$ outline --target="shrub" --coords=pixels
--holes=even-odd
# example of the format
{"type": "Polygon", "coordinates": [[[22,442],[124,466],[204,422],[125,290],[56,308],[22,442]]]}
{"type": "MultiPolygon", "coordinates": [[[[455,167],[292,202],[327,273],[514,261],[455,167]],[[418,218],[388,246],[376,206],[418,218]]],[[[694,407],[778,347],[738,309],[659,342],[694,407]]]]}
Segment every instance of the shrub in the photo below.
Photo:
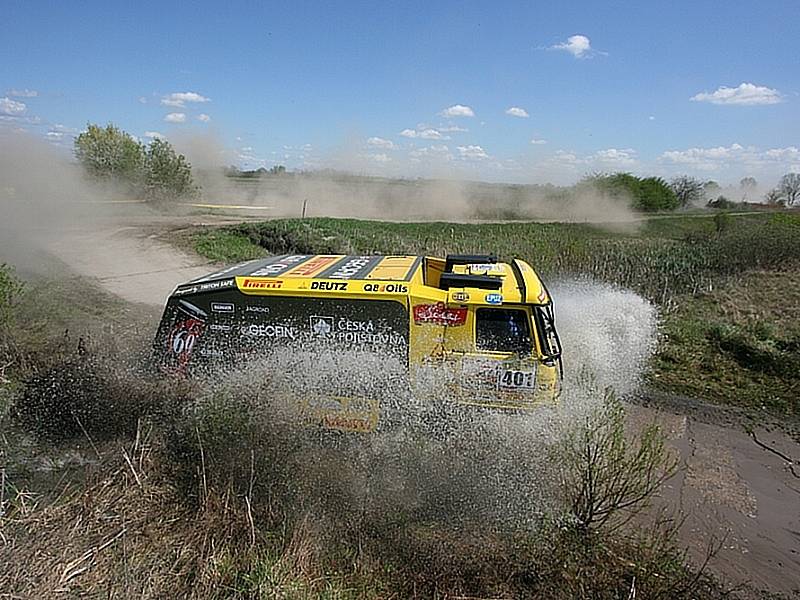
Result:
{"type": "Polygon", "coordinates": [[[166,140],[155,138],[145,150],[145,194],[148,199],[157,200],[170,200],[183,197],[189,198],[197,195],[197,188],[192,179],[191,167],[183,155],[176,154],[171,145],[166,140]]]}
{"type": "Polygon", "coordinates": [[[735,208],[738,204],[730,200],[723,195],[719,195],[716,199],[709,200],[707,204],[708,208],[723,209],[728,209],[735,208]]]}
{"type": "Polygon", "coordinates": [[[800,332],[794,331],[780,336],[768,326],[760,322],[754,322],[743,325],[719,324],[712,325],[708,333],[709,339],[730,356],[742,367],[752,371],[761,372],[787,378],[798,378],[800,371],[800,332]]]}
{"type": "Polygon", "coordinates": [[[590,413],[588,418],[571,432],[557,452],[564,469],[564,493],[570,508],[570,514],[581,531],[590,532],[601,529],[614,530],[624,525],[634,516],[648,506],[649,500],[658,490],[663,482],[676,472],[677,460],[670,455],[665,446],[665,437],[657,424],[651,423],[630,443],[625,430],[625,411],[611,390],[606,390],[602,405],[590,413]]]}
{"type": "Polygon", "coordinates": [[[139,188],[143,182],[143,177],[145,170],[145,148],[143,144],[135,139],[129,134],[110,123],[104,128],[94,124],[87,124],[87,130],[81,133],[74,141],[74,151],[77,159],[91,176],[101,179],[107,179],[130,186],[134,190],[139,188]]]}
{"type": "Polygon", "coordinates": [[[680,207],[680,201],[673,190],[666,181],[658,177],[639,178],[629,173],[615,173],[594,175],[584,179],[582,183],[594,185],[600,190],[614,197],[626,197],[630,199],[632,207],[644,211],[671,210],[680,207]]]}

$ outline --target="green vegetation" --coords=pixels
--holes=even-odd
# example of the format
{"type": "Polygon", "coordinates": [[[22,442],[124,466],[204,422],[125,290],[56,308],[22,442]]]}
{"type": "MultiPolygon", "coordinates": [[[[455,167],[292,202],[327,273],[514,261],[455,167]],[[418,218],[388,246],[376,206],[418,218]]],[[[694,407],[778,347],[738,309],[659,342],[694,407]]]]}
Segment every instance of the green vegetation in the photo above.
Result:
{"type": "Polygon", "coordinates": [[[584,531],[614,531],[624,526],[644,508],[648,499],[652,497],[666,480],[676,473],[678,465],[677,460],[669,454],[664,444],[665,440],[660,428],[654,423],[647,425],[633,444],[625,430],[625,412],[622,405],[611,392],[607,392],[603,403],[591,414],[584,426],[575,428],[566,439],[561,450],[553,460],[566,464],[563,479],[573,518],[584,531]]]}
{"type": "Polygon", "coordinates": [[[176,154],[169,142],[159,138],[153,139],[147,146],[112,124],[108,124],[105,128],[89,123],[87,129],[76,138],[74,144],[75,156],[92,178],[122,186],[129,193],[140,195],[149,200],[158,201],[196,196],[198,189],[194,183],[190,166],[183,155],[176,154]]]}
{"type": "Polygon", "coordinates": [[[667,182],[658,177],[639,178],[629,173],[621,173],[593,175],[584,179],[581,183],[591,185],[613,197],[631,198],[631,206],[636,209],[647,212],[675,209],[682,205],[688,204],[688,200],[684,198],[679,198],[667,182]]]}
{"type": "Polygon", "coordinates": [[[734,276],[748,269],[787,269],[800,260],[800,247],[796,242],[800,233],[800,215],[755,213],[745,216],[720,215],[714,219],[701,216],[683,216],[645,221],[637,232],[617,233],[583,224],[508,223],[502,224],[396,223],[335,219],[294,219],[242,224],[221,230],[206,230],[194,236],[194,250],[213,259],[222,255],[233,261],[253,258],[254,244],[272,253],[300,252],[385,253],[433,254],[443,256],[448,253],[469,252],[496,253],[501,259],[520,257],[530,262],[548,280],[561,276],[586,276],[630,288],[663,305],[679,294],[700,292],[710,289],[720,277],[734,276]],[[214,248],[213,254],[207,250],[211,244],[214,248]]]}
{"type": "Polygon", "coordinates": [[[245,237],[234,232],[223,230],[210,230],[203,236],[194,240],[194,249],[200,254],[212,260],[223,262],[235,262],[253,259],[267,255],[267,251],[259,245],[252,243],[249,237],[245,237]]]}
{"type": "MultiPolygon", "coordinates": [[[[445,506],[444,515],[422,511],[422,516],[392,511],[394,495],[373,506],[372,487],[358,486],[357,477],[372,477],[360,457],[371,455],[373,464],[385,442],[374,448],[364,439],[346,444],[327,442],[287,426],[262,402],[275,400],[268,382],[253,381],[243,388],[219,383],[207,392],[176,382],[146,394],[178,408],[168,413],[128,401],[135,380],[120,384],[118,372],[95,372],[100,379],[74,378],[71,394],[95,394],[103,409],[90,408],[108,420],[108,428],[89,419],[65,432],[56,420],[54,430],[78,443],[88,440],[97,462],[83,488],[74,482],[68,492],[54,490],[53,500],[34,498],[19,470],[12,467],[3,483],[8,493],[0,514],[0,534],[11,543],[0,544],[0,563],[11,567],[0,572],[0,587],[22,594],[47,594],[52,590],[74,595],[119,594],[142,597],[259,598],[514,597],[565,599],[578,597],[627,598],[633,588],[642,597],[723,598],[722,590],[707,576],[688,566],[687,555],[676,548],[675,529],[660,525],[647,532],[629,523],[674,464],[663,451],[663,435],[652,427],[633,440],[624,434],[622,407],[611,395],[552,452],[563,473],[563,509],[544,515],[537,527],[500,530],[471,522],[464,524],[445,506]],[[139,411],[136,422],[129,420],[131,405],[139,411]],[[91,556],[91,568],[83,569],[82,556],[91,556]],[[116,436],[104,445],[103,433],[116,436]],[[63,555],[77,557],[64,565],[63,555]]],[[[51,418],[50,408],[28,404],[26,426],[51,418]]],[[[418,469],[414,453],[389,453],[388,461],[407,460],[406,468],[418,469]]],[[[429,452],[433,460],[448,460],[435,447],[429,452]]]]}
{"type": "Polygon", "coordinates": [[[655,359],[651,381],[657,387],[726,404],[769,410],[774,413],[799,415],[798,392],[800,384],[800,274],[795,270],[786,272],[755,271],[724,283],[712,291],[691,297],[682,297],[674,310],[665,314],[664,330],[667,337],[655,359]]]}
{"type": "Polygon", "coordinates": [[[12,268],[5,264],[0,264],[0,334],[2,334],[3,330],[10,326],[14,315],[14,311],[16,307],[24,289],[24,285],[14,274],[12,268]]]}

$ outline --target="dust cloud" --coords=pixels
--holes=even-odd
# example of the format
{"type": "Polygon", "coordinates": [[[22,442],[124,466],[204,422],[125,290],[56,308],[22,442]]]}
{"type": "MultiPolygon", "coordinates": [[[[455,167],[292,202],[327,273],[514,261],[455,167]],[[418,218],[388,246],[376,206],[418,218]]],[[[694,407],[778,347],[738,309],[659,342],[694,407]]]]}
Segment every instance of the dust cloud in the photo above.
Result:
{"type": "Polygon", "coordinates": [[[170,136],[171,144],[191,162],[196,181],[200,185],[203,203],[252,208],[253,212],[266,218],[303,216],[378,219],[402,221],[448,220],[457,222],[519,220],[604,223],[617,224],[637,221],[628,199],[613,197],[587,185],[562,188],[545,185],[496,184],[470,180],[470,172],[429,156],[425,168],[430,178],[401,177],[401,173],[419,170],[419,164],[394,165],[393,172],[396,176],[390,178],[363,174],[373,172],[354,142],[334,150],[318,162],[333,168],[309,171],[245,177],[228,177],[225,173],[226,166],[237,162],[236,153],[225,145],[217,133],[185,133],[170,136]]]}
{"type": "Polygon", "coordinates": [[[56,147],[30,134],[0,128],[0,253],[0,262],[9,262],[24,272],[46,273],[51,275],[53,258],[45,255],[45,249],[74,230],[90,230],[102,221],[106,223],[122,210],[124,196],[111,185],[100,186],[87,181],[79,165],[72,160],[67,150],[56,147]]]}
{"type": "Polygon", "coordinates": [[[379,219],[401,221],[445,220],[458,222],[471,221],[535,220],[542,221],[607,223],[635,222],[635,216],[626,201],[590,189],[568,190],[555,197],[536,186],[490,184],[450,179],[433,180],[411,179],[389,179],[323,172],[295,173],[239,179],[225,177],[220,173],[204,172],[198,176],[205,202],[224,205],[251,206],[257,209],[267,207],[263,214],[272,217],[296,217],[305,216],[379,219]]]}

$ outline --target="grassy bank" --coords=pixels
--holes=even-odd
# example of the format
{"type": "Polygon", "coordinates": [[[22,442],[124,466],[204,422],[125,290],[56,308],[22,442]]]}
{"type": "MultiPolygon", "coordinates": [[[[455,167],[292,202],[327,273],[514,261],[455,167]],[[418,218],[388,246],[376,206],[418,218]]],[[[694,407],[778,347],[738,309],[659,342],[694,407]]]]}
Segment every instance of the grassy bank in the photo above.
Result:
{"type": "Polygon", "coordinates": [[[459,252],[495,253],[502,258],[520,257],[529,261],[545,278],[585,276],[635,290],[662,307],[664,338],[650,374],[652,382],[663,389],[718,402],[768,410],[780,414],[800,415],[797,373],[800,360],[800,319],[794,307],[798,306],[797,289],[800,284],[800,214],[794,213],[758,213],[743,215],[713,214],[664,216],[614,230],[582,224],[505,223],[499,224],[399,223],[337,219],[279,220],[197,232],[191,240],[196,251],[212,259],[229,262],[277,253],[424,253],[436,255],[459,252]]]}

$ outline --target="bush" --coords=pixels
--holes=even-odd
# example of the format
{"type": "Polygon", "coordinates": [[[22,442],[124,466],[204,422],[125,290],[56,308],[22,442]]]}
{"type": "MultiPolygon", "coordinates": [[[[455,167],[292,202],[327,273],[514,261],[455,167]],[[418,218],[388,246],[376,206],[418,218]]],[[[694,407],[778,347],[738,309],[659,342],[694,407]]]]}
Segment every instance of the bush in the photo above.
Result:
{"type": "Polygon", "coordinates": [[[150,143],[145,152],[145,194],[148,199],[157,200],[170,200],[183,197],[187,198],[194,197],[197,192],[197,188],[193,182],[191,167],[183,155],[176,154],[171,145],[165,140],[157,138],[150,143]]]}
{"type": "Polygon", "coordinates": [[[101,179],[108,179],[128,186],[133,190],[141,188],[146,170],[144,145],[122,130],[110,123],[105,128],[92,124],[87,124],[87,130],[83,132],[75,139],[74,146],[75,156],[91,176],[101,179]]]}
{"type": "Polygon", "coordinates": [[[680,201],[673,190],[666,181],[658,177],[639,178],[629,173],[615,173],[594,175],[584,179],[582,183],[594,185],[600,190],[614,197],[625,197],[630,199],[633,208],[644,211],[673,210],[680,206],[680,201]]]}
{"type": "Polygon", "coordinates": [[[607,390],[602,404],[566,438],[555,459],[564,467],[564,493],[570,508],[570,514],[581,531],[590,532],[602,529],[614,530],[624,525],[634,516],[648,506],[649,500],[658,490],[663,482],[676,472],[677,460],[670,455],[665,446],[665,437],[657,424],[651,423],[630,443],[625,430],[625,410],[612,391],[607,390]]]}
{"type": "Polygon", "coordinates": [[[707,204],[708,208],[721,209],[731,209],[736,207],[737,203],[732,201],[728,199],[723,195],[719,195],[716,199],[709,200],[707,204]]]}
{"type": "Polygon", "coordinates": [[[743,326],[727,324],[713,324],[708,332],[709,339],[717,345],[720,350],[728,354],[742,367],[749,370],[796,380],[800,375],[800,332],[796,331],[779,336],[771,327],[760,322],[753,322],[743,326]]]}

